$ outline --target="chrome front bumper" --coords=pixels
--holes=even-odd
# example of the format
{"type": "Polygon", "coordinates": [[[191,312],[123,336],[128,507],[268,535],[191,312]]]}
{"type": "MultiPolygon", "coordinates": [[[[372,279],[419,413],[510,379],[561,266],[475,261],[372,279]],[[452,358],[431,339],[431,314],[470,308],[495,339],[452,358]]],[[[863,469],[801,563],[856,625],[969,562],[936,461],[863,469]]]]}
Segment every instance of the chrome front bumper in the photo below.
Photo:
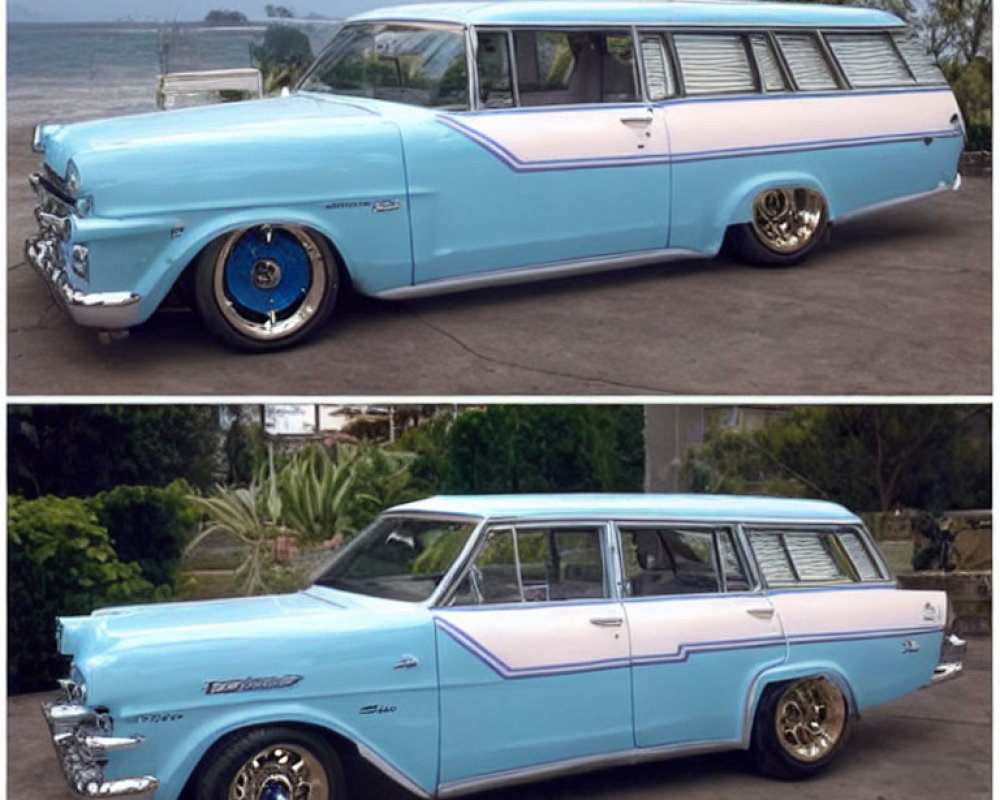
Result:
{"type": "Polygon", "coordinates": [[[64,774],[71,787],[81,796],[95,798],[115,797],[137,794],[153,790],[159,785],[158,779],[152,776],[105,781],[104,770],[107,753],[139,746],[144,742],[142,737],[114,737],[103,732],[105,718],[86,706],[70,703],[45,703],[42,707],[64,774]]]}
{"type": "Polygon", "coordinates": [[[43,175],[37,173],[31,176],[30,183],[40,201],[35,213],[40,232],[25,242],[25,257],[29,264],[43,277],[57,302],[66,310],[74,321],[80,325],[110,330],[123,329],[138,324],[142,298],[137,294],[125,292],[86,293],[72,287],[67,276],[67,250],[73,252],[70,241],[72,233],[71,210],[67,200],[57,195],[43,175]]]}
{"type": "Polygon", "coordinates": [[[931,680],[932,685],[958,677],[964,670],[963,662],[966,650],[966,641],[953,634],[946,635],[942,643],[942,650],[940,662],[935,668],[931,680]]]}

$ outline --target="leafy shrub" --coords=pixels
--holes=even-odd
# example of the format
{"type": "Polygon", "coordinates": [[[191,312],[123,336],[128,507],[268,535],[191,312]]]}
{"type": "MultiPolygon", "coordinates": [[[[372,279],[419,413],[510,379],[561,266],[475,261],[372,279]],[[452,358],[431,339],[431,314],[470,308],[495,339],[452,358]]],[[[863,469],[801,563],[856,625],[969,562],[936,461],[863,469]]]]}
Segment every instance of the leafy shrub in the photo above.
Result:
{"type": "Polygon", "coordinates": [[[104,605],[147,600],[153,598],[153,586],[142,577],[139,564],[122,562],[113,549],[107,532],[99,523],[96,514],[87,501],[77,498],[58,498],[48,496],[32,500],[8,497],[8,687],[10,692],[35,691],[54,688],[55,680],[65,674],[64,660],[55,650],[55,617],[62,615],[82,615],[104,605]]]}
{"type": "Polygon", "coordinates": [[[184,481],[178,480],[163,488],[144,486],[120,486],[99,495],[95,500],[99,523],[107,530],[114,550],[122,561],[138,563],[145,578],[157,587],[171,588],[184,546],[197,532],[200,516],[198,510],[187,498],[192,488],[184,481]]]}

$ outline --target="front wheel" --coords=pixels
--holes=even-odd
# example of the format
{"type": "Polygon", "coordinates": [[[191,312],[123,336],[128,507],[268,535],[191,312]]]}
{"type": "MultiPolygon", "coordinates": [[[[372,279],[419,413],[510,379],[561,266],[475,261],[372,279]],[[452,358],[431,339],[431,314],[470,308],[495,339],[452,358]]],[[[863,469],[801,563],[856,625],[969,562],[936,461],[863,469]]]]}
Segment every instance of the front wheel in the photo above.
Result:
{"type": "Polygon", "coordinates": [[[827,229],[828,214],[825,201],[821,194],[813,189],[801,187],[774,187],[761,192],[753,198],[750,222],[736,227],[731,232],[733,247],[737,256],[750,263],[767,266],[791,265],[802,261],[820,244],[827,229]]]}
{"type": "Polygon", "coordinates": [[[840,750],[847,737],[849,720],[847,704],[842,692],[832,681],[823,677],[817,677],[768,686],[760,698],[751,741],[751,755],[761,773],[774,777],[788,779],[807,777],[824,768],[840,750]]]}
{"type": "Polygon", "coordinates": [[[199,774],[195,796],[196,800],[344,800],[345,792],[343,768],[335,751],[325,739],[306,731],[294,728],[274,727],[239,732],[222,741],[209,755],[199,774]]]}
{"type": "Polygon", "coordinates": [[[194,291],[196,306],[208,329],[227,342],[247,350],[262,351],[288,346],[308,336],[331,315],[338,291],[338,270],[334,255],[324,239],[300,226],[275,224],[255,226],[234,231],[216,240],[203,252],[195,266],[194,291]]]}

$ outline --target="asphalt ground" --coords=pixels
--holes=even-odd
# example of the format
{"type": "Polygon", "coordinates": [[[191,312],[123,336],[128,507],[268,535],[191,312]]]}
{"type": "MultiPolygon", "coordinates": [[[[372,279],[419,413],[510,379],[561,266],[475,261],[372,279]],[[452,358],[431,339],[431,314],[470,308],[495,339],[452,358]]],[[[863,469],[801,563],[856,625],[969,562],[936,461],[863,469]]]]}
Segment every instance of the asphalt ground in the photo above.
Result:
{"type": "MultiPolygon", "coordinates": [[[[470,796],[474,800],[695,800],[969,800],[986,800],[991,797],[991,638],[970,638],[965,673],[958,679],[918,691],[892,703],[866,711],[853,728],[843,753],[819,776],[802,782],[784,782],[761,777],[748,769],[744,755],[738,752],[680,759],[619,768],[470,796]]],[[[65,785],[38,705],[56,694],[33,694],[9,698],[7,713],[7,796],[13,800],[74,800],[77,796],[65,785]]],[[[355,792],[367,800],[402,800],[411,796],[367,770],[354,774],[355,792]]]]}
{"type": "Polygon", "coordinates": [[[928,198],[843,225],[834,231],[830,243],[802,266],[783,269],[754,269],[727,259],[667,263],[634,270],[403,302],[350,298],[314,340],[291,350],[263,355],[239,354],[212,339],[191,311],[161,311],[124,340],[101,345],[94,331],[75,326],[55,305],[44,285],[23,260],[22,241],[34,231],[34,199],[25,179],[37,166],[28,128],[13,128],[8,135],[8,391],[15,395],[337,396],[546,395],[983,395],[991,393],[991,183],[989,178],[967,178],[961,191],[928,198]]]}

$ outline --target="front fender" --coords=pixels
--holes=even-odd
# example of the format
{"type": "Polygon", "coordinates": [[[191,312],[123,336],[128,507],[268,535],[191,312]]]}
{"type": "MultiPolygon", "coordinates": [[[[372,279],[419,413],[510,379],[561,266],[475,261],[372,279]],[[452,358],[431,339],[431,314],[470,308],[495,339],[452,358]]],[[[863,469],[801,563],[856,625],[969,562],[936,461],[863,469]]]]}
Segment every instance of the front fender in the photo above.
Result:
{"type": "Polygon", "coordinates": [[[794,680],[822,676],[833,682],[840,689],[847,701],[849,717],[859,717],[858,703],[850,683],[839,667],[830,662],[817,661],[780,664],[766,669],[759,674],[750,686],[745,706],[741,743],[744,749],[748,749],[760,698],[768,685],[794,680]]]}
{"type": "MultiPolygon", "coordinates": [[[[266,709],[258,706],[236,707],[204,715],[196,724],[188,727],[180,740],[171,743],[157,771],[161,783],[155,800],[177,800],[199,764],[214,744],[227,735],[246,728],[274,725],[303,725],[330,732],[374,753],[380,760],[427,793],[432,794],[436,787],[437,763],[437,736],[427,733],[436,729],[436,718],[426,718],[423,724],[427,726],[422,735],[415,732],[422,724],[413,720],[404,729],[411,738],[407,741],[405,754],[401,753],[402,736],[383,738],[352,723],[349,714],[326,713],[317,705],[298,702],[269,703],[266,709]],[[422,746],[427,752],[418,752],[422,746]]],[[[426,713],[437,713],[433,703],[428,703],[426,713]]],[[[387,730],[396,721],[388,720],[387,730]]],[[[347,704],[356,704],[356,700],[350,698],[347,704]]]]}
{"type": "Polygon", "coordinates": [[[186,215],[184,232],[172,241],[147,269],[137,277],[139,285],[133,290],[142,295],[150,314],[159,305],[185,270],[212,241],[238,229],[265,224],[290,224],[312,229],[327,238],[340,257],[353,285],[366,294],[410,284],[412,275],[412,265],[405,212],[374,214],[369,206],[331,209],[326,204],[312,207],[267,207],[235,210],[220,214],[186,215]]]}

